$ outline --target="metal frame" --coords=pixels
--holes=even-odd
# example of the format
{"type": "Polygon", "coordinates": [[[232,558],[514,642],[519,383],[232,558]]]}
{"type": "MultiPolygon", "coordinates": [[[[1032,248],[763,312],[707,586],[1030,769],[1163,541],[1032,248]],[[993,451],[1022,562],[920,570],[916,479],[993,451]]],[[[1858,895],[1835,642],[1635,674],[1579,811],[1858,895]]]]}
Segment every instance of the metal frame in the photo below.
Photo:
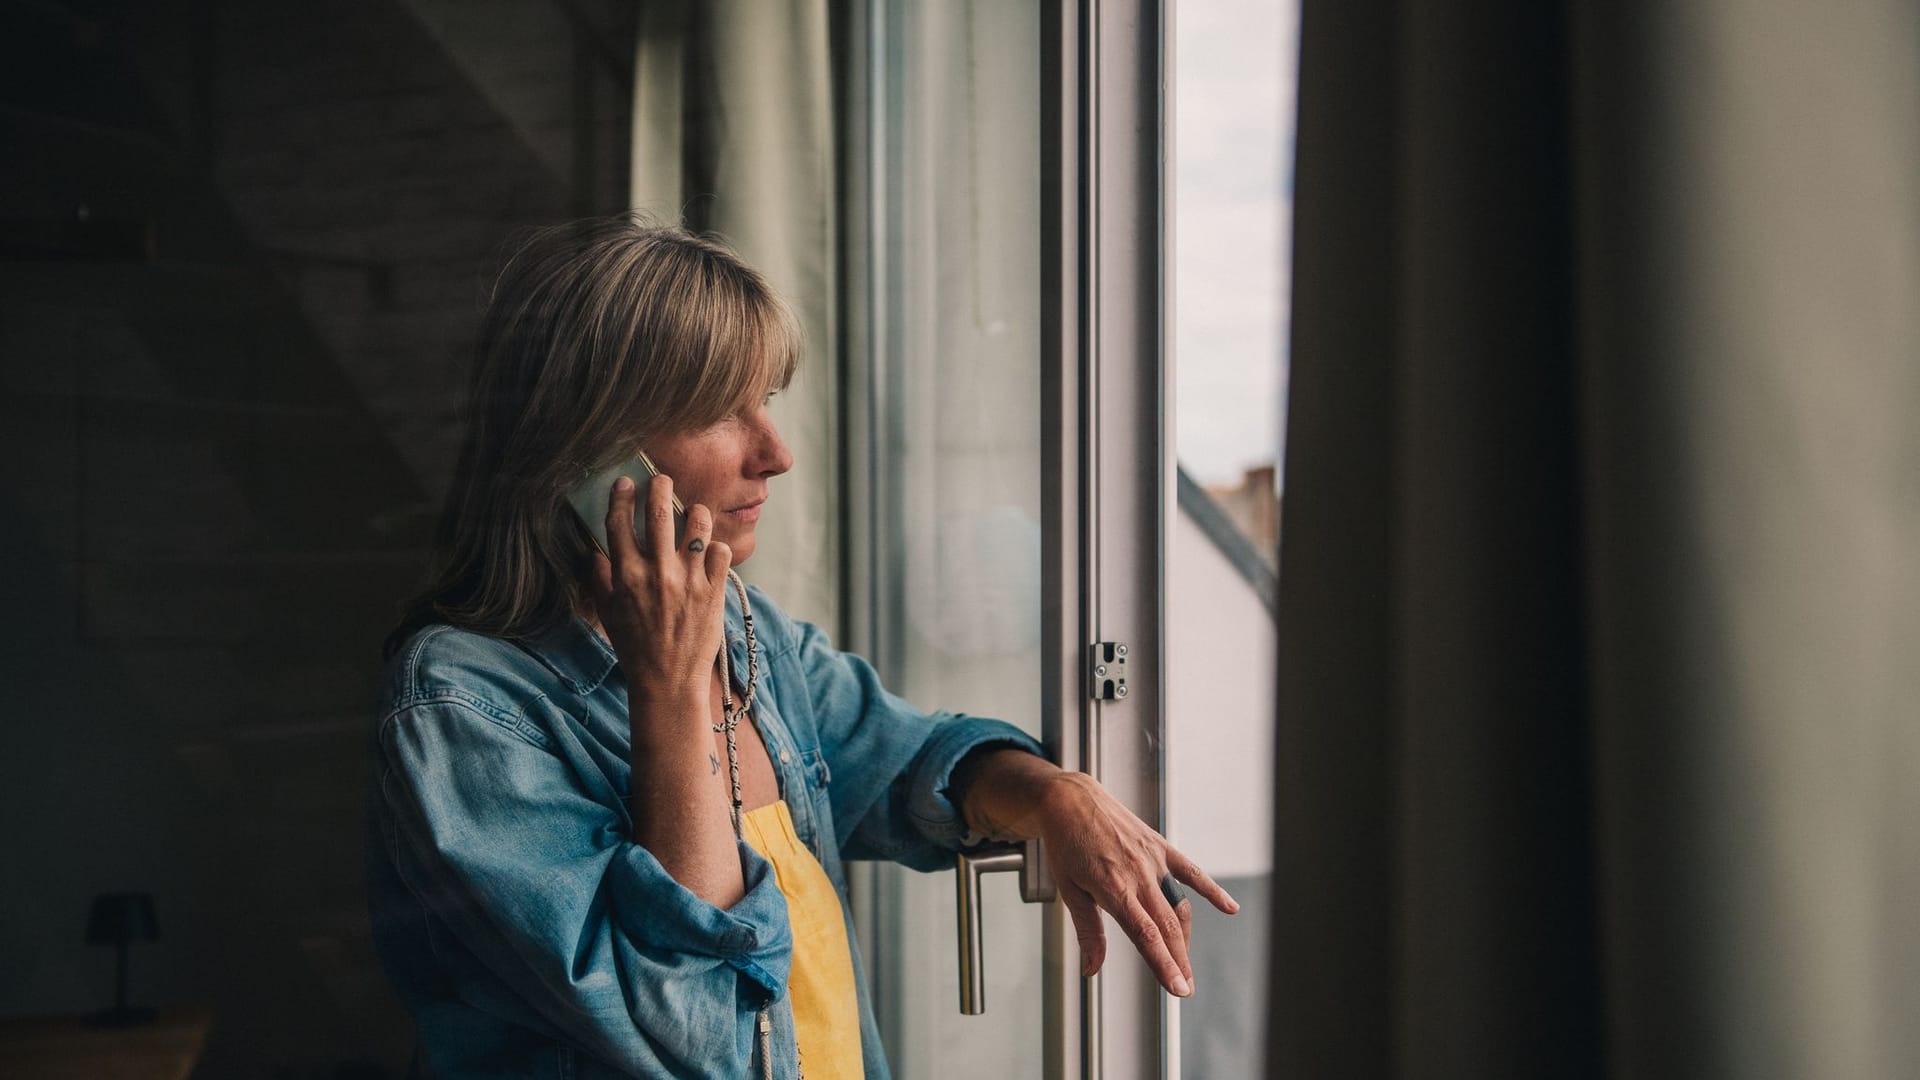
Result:
{"type": "MultiPolygon", "coordinates": [[[[897,571],[899,552],[887,546],[887,538],[899,535],[900,493],[874,450],[897,396],[885,367],[861,361],[887,340],[897,315],[890,302],[873,302],[875,288],[890,272],[884,239],[897,219],[883,154],[893,122],[887,100],[889,4],[884,0],[847,5],[850,19],[844,31],[850,59],[845,112],[862,117],[841,139],[842,215],[848,253],[842,287],[843,362],[840,366],[841,468],[840,487],[842,647],[864,654],[888,680],[897,676],[902,652],[903,601],[897,571]]],[[[854,861],[846,867],[861,956],[868,968],[874,1001],[901,994],[907,978],[899,951],[885,946],[901,936],[898,908],[875,867],[854,861]]],[[[903,1039],[895,1014],[878,1009],[881,1039],[892,1047],[903,1039]]]]}
{"type": "MultiPolygon", "coordinates": [[[[1046,126],[1043,136],[1046,367],[1043,376],[1045,535],[1052,540],[1043,565],[1043,641],[1049,651],[1043,733],[1061,765],[1090,772],[1149,825],[1165,831],[1164,573],[1176,465],[1167,421],[1172,391],[1165,355],[1171,294],[1167,271],[1168,22],[1160,0],[1054,0],[1047,8],[1046,126]],[[1133,646],[1130,696],[1096,703],[1085,693],[1081,672],[1088,642],[1121,639],[1133,646]]],[[[1051,1078],[1177,1075],[1176,1007],[1120,936],[1100,976],[1077,978],[1077,946],[1062,906],[1047,910],[1047,1075],[1051,1078]]]]}
{"type": "MultiPolygon", "coordinates": [[[[1050,0],[1043,9],[1042,78],[1042,440],[1042,646],[1048,653],[1042,668],[1042,737],[1060,766],[1094,772],[1098,765],[1086,752],[1092,704],[1082,690],[1083,643],[1092,640],[1082,576],[1086,560],[1083,407],[1082,202],[1082,24],[1077,0],[1050,0]]],[[[1044,1075],[1050,1080],[1100,1076],[1099,1061],[1086,1059],[1082,1047],[1096,1051],[1098,981],[1080,978],[1076,964],[1077,944],[1065,907],[1055,902],[1043,911],[1043,986],[1044,1075]]]]}

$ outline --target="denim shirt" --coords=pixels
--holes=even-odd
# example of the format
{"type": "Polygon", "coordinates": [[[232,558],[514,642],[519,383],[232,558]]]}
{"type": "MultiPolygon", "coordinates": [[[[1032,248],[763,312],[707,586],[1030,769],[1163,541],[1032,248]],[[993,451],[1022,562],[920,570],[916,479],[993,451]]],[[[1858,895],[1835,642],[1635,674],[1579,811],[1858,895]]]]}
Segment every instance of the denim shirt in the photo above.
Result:
{"type": "MultiPolygon", "coordinates": [[[[578,617],[530,641],[514,642],[437,624],[416,631],[387,664],[373,738],[369,803],[368,888],[375,947],[419,1031],[418,1065],[437,1078],[758,1077],[756,1013],[770,1004],[774,1077],[797,1076],[792,1011],[784,990],[792,954],[786,907],[768,862],[744,842],[738,846],[747,892],[724,910],[689,892],[631,837],[628,689],[613,650],[578,617]]],[[[975,748],[997,743],[1042,752],[1031,736],[999,720],[922,711],[884,689],[866,660],[835,649],[818,626],[786,616],[758,587],[748,587],[760,657],[753,712],[799,836],[819,860],[847,908],[844,858],[887,858],[924,871],[946,868],[968,832],[946,789],[956,763],[975,748]]],[[[866,1077],[888,1076],[850,920],[866,1077]]],[[[747,677],[746,641],[736,593],[728,589],[725,636],[734,672],[747,677]]]]}

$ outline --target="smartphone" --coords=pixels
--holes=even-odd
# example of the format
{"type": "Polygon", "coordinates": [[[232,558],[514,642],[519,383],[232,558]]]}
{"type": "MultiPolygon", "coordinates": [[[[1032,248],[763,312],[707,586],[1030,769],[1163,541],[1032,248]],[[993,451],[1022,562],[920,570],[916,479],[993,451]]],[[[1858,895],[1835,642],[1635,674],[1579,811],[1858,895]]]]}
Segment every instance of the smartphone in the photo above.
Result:
{"type": "MultiPolygon", "coordinates": [[[[612,558],[606,530],[606,518],[609,511],[613,484],[618,477],[624,475],[634,480],[636,491],[635,532],[643,548],[647,542],[644,510],[651,477],[661,475],[658,468],[643,451],[632,459],[604,470],[581,483],[569,493],[569,502],[586,525],[602,553],[612,558]]],[[[677,550],[684,540],[686,528],[686,510],[677,492],[672,497],[674,533],[673,544],[677,550]]]]}

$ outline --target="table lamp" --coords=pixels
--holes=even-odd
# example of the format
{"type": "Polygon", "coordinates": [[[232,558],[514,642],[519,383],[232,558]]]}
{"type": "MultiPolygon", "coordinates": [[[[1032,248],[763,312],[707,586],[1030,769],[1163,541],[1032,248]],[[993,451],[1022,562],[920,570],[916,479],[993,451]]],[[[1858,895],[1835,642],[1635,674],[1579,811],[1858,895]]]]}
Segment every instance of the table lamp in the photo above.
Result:
{"type": "Polygon", "coordinates": [[[130,943],[158,941],[159,933],[152,894],[140,892],[100,894],[93,899],[85,939],[89,945],[114,945],[117,949],[117,986],[115,1007],[94,1014],[88,1019],[92,1025],[117,1027],[141,1024],[153,1020],[157,1014],[153,1008],[129,1006],[129,975],[128,952],[130,943]]]}

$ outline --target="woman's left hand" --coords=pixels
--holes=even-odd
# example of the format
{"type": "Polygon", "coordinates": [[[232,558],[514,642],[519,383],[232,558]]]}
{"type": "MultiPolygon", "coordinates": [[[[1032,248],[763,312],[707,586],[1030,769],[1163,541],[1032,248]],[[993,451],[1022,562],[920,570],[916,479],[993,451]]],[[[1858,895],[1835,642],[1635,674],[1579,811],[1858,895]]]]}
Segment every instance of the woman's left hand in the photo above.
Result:
{"type": "Polygon", "coordinates": [[[1223,912],[1234,914],[1240,906],[1203,870],[1129,810],[1088,774],[1067,771],[1024,750],[991,748],[967,757],[956,770],[955,785],[963,794],[963,813],[970,827],[995,839],[1040,838],[1059,894],[1074,923],[1083,956],[1083,974],[1097,973],[1106,958],[1106,936],[1100,913],[1107,910],[1130,937],[1163,986],[1178,996],[1191,995],[1194,983],[1189,954],[1193,903],[1182,895],[1172,902],[1161,887],[1164,879],[1185,883],[1223,912]]]}
{"type": "Polygon", "coordinates": [[[1034,819],[1058,892],[1074,923],[1083,958],[1083,975],[1096,974],[1106,959],[1106,935],[1099,911],[1105,909],[1133,942],[1162,985],[1177,996],[1190,996],[1194,985],[1189,953],[1193,903],[1183,895],[1176,906],[1163,892],[1161,883],[1166,874],[1190,887],[1224,913],[1236,913],[1239,905],[1205,872],[1085,773],[1062,772],[1051,778],[1034,819]]]}

